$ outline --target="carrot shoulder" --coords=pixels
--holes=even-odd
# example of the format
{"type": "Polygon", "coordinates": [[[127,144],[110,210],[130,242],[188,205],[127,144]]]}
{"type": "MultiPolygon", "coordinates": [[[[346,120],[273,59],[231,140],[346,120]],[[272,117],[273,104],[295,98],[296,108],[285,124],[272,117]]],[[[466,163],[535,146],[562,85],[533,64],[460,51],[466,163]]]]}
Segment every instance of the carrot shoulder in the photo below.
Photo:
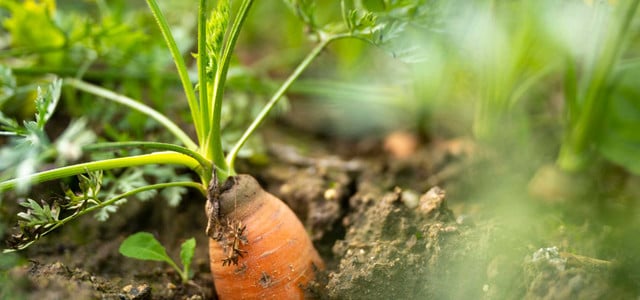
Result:
{"type": "Polygon", "coordinates": [[[307,284],[315,278],[315,271],[324,267],[323,262],[314,247],[304,227],[290,208],[278,198],[263,190],[254,178],[248,175],[240,175],[229,178],[219,192],[219,217],[220,222],[217,232],[209,242],[210,263],[217,294],[220,299],[304,299],[307,284]]]}

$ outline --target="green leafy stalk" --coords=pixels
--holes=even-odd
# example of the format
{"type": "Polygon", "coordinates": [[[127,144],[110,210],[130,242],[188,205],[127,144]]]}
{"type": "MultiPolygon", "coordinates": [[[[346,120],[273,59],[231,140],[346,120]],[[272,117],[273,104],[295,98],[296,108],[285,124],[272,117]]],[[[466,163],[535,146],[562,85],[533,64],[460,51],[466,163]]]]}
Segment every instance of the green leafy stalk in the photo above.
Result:
{"type": "Polygon", "coordinates": [[[35,102],[37,112],[36,117],[36,123],[38,128],[43,129],[45,125],[54,113],[56,107],[60,97],[62,83],[60,79],[57,79],[52,82],[50,87],[44,92],[38,87],[38,96],[35,102]]]}
{"type": "MultiPolygon", "coordinates": [[[[161,32],[170,51],[177,68],[188,102],[198,138],[198,140],[202,141],[206,130],[203,123],[203,112],[199,106],[192,84],[189,78],[187,68],[183,58],[172,35],[165,17],[159,7],[156,0],[146,0],[149,6],[155,19],[160,27],[161,32]]],[[[197,147],[192,147],[191,145],[185,144],[190,148],[194,149],[197,147]]]]}
{"type": "MultiPolygon", "coordinates": [[[[109,142],[86,145],[82,147],[82,151],[107,151],[126,148],[135,148],[145,150],[145,149],[154,150],[162,150],[173,151],[184,154],[193,158],[198,161],[198,162],[203,169],[203,174],[211,174],[211,162],[209,161],[197,152],[183,147],[172,144],[156,142],[151,142],[131,141],[129,142],[109,142]]],[[[210,175],[204,177],[205,183],[210,180],[210,175]]]]}
{"type": "MultiPolygon", "coordinates": [[[[110,69],[90,70],[83,72],[82,79],[89,81],[98,81],[105,82],[119,80],[125,81],[132,80],[148,80],[152,76],[148,73],[140,71],[138,72],[127,72],[123,73],[121,69],[111,68],[110,69]]],[[[12,67],[12,71],[15,75],[28,76],[40,76],[48,74],[55,74],[62,77],[75,76],[78,74],[78,69],[74,67],[56,66],[58,67],[44,66],[32,66],[28,67],[12,67]]],[[[178,83],[180,78],[172,71],[165,71],[158,74],[165,82],[178,83]]]]}
{"type": "Polygon", "coordinates": [[[568,115],[565,117],[570,120],[576,118],[572,114],[577,113],[579,105],[578,102],[578,82],[576,68],[576,64],[571,58],[567,58],[565,74],[564,75],[564,92],[565,102],[567,106],[566,111],[568,115]]]}
{"type": "MultiPolygon", "coordinates": [[[[77,218],[99,209],[112,205],[120,200],[146,191],[174,187],[190,187],[199,190],[203,195],[206,193],[202,185],[191,181],[186,181],[182,182],[176,182],[162,183],[143,186],[126,192],[104,201],[97,204],[78,211],[58,221],[44,232],[39,234],[39,237],[45,236],[56,229],[77,218]]],[[[16,248],[3,250],[3,253],[11,252],[24,249],[28,247],[32,244],[37,241],[37,238],[16,248]]]]}
{"type": "Polygon", "coordinates": [[[93,171],[154,164],[174,164],[183,165],[202,174],[203,168],[197,160],[184,154],[171,151],[166,151],[134,156],[102,160],[84,163],[63,167],[41,172],[35,173],[28,176],[0,182],[0,192],[15,188],[18,183],[26,181],[33,184],[51,180],[58,179],[93,171]]]}
{"type": "Polygon", "coordinates": [[[223,152],[222,147],[221,126],[220,121],[224,88],[231,57],[235,44],[240,33],[240,29],[246,18],[253,1],[254,0],[244,0],[241,4],[230,30],[228,36],[221,58],[217,63],[214,80],[212,100],[213,103],[210,115],[213,122],[205,142],[205,149],[207,149],[207,158],[212,159],[215,165],[222,170],[220,175],[222,179],[235,172],[227,165],[223,152]]]}
{"type": "MultiPolygon", "coordinates": [[[[207,116],[209,109],[207,93],[207,81],[206,70],[209,58],[206,53],[207,41],[206,23],[207,0],[199,0],[198,21],[198,53],[197,58],[198,76],[199,80],[198,84],[199,100],[199,105],[201,112],[203,132],[208,132],[210,129],[210,118],[207,116]]],[[[198,136],[199,142],[203,142],[201,136],[198,136]]]]}
{"type": "Polygon", "coordinates": [[[109,90],[72,78],[64,78],[64,84],[74,87],[78,89],[104,98],[129,107],[150,117],[157,121],[172,133],[188,148],[192,150],[197,149],[197,146],[193,140],[178,126],[164,115],[150,107],[132,99],[122,95],[120,95],[109,90]]]}
{"type": "Polygon", "coordinates": [[[40,46],[36,47],[25,47],[9,49],[0,51],[0,59],[9,58],[13,58],[21,56],[31,55],[38,54],[44,54],[53,52],[58,51],[64,51],[67,49],[60,46],[40,46]]]}
{"type": "Polygon", "coordinates": [[[226,164],[233,173],[236,156],[242,147],[257,128],[266,118],[267,115],[273,108],[295,81],[302,73],[321,52],[325,47],[333,41],[344,38],[350,37],[350,34],[343,34],[339,35],[334,35],[320,41],[296,68],[270,99],[269,101],[254,120],[229,152],[226,159],[226,164]]]}
{"type": "Polygon", "coordinates": [[[571,120],[569,124],[570,128],[565,141],[562,145],[557,163],[562,168],[568,170],[576,170],[582,168],[588,160],[589,146],[591,141],[590,137],[597,131],[597,127],[600,126],[600,121],[606,109],[607,99],[605,91],[609,90],[607,86],[611,81],[612,72],[625,44],[629,26],[635,14],[640,0],[631,0],[625,2],[626,5],[621,4],[619,12],[624,14],[621,21],[615,24],[611,35],[609,35],[610,40],[606,41],[602,54],[600,55],[588,84],[581,109],[575,117],[575,121],[571,120]]]}

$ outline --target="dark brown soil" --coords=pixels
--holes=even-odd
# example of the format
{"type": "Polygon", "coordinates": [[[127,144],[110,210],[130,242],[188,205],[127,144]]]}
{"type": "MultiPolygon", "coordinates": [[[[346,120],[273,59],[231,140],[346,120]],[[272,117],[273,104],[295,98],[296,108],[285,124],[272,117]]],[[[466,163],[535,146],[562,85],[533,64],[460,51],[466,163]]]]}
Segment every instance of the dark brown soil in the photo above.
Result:
{"type": "MultiPolygon", "coordinates": [[[[301,218],[327,265],[315,289],[319,298],[350,299],[560,299],[634,298],[633,289],[613,284],[609,277],[616,268],[614,262],[568,253],[572,246],[561,243],[573,237],[559,230],[548,234],[551,238],[535,235],[536,229],[526,215],[515,214],[505,218],[483,212],[487,204],[467,198],[465,181],[456,179],[478,165],[467,141],[435,141],[424,143],[399,157],[384,149],[384,141],[377,139],[361,141],[335,141],[319,140],[306,134],[268,130],[267,135],[270,162],[264,165],[244,164],[240,170],[252,173],[267,190],[283,199],[301,218]],[[550,245],[561,245],[561,251],[550,245]]],[[[3,286],[0,296],[11,299],[216,299],[208,265],[205,229],[204,200],[195,193],[176,208],[168,207],[161,201],[143,203],[131,201],[104,224],[86,217],[45,238],[19,254],[26,260],[8,271],[9,285],[3,286]],[[139,261],[123,257],[117,251],[124,237],[139,231],[147,231],[156,235],[172,256],[177,258],[181,241],[195,236],[198,244],[194,261],[194,279],[182,285],[178,275],[165,264],[139,261]]]]}

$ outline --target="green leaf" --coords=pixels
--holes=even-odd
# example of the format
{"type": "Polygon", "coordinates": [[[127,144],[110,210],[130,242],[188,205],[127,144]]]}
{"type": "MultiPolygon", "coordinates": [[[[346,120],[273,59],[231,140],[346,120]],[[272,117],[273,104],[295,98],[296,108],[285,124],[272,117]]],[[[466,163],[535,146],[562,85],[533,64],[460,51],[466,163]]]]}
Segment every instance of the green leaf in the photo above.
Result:
{"type": "Polygon", "coordinates": [[[206,26],[207,43],[206,48],[206,55],[207,63],[206,74],[208,78],[213,78],[222,55],[225,34],[229,23],[230,11],[230,4],[228,0],[218,1],[217,8],[211,12],[211,16],[207,19],[206,26]]]}
{"type": "Polygon", "coordinates": [[[116,213],[119,207],[127,203],[128,202],[127,198],[116,200],[113,204],[105,206],[99,209],[100,210],[96,213],[94,217],[99,221],[103,222],[107,220],[112,214],[116,213]]]}
{"type": "Polygon", "coordinates": [[[44,225],[56,223],[59,219],[59,209],[54,206],[50,206],[44,202],[42,206],[32,199],[26,199],[28,200],[19,204],[27,209],[27,212],[20,212],[16,215],[20,218],[25,219],[20,221],[23,226],[32,227],[38,225],[44,225]]]}
{"type": "Polygon", "coordinates": [[[56,79],[48,86],[47,90],[43,92],[39,86],[38,89],[38,93],[36,101],[36,121],[39,129],[43,129],[46,123],[50,118],[53,114],[57,105],[61,93],[62,79],[56,79]]]}
{"type": "Polygon", "coordinates": [[[318,25],[316,24],[315,17],[316,4],[315,1],[307,0],[285,0],[284,2],[297,17],[308,26],[313,30],[317,30],[318,25]]]}
{"type": "MultiPolygon", "coordinates": [[[[144,177],[144,171],[141,169],[129,169],[132,171],[128,171],[123,175],[117,179],[116,186],[117,186],[116,190],[122,192],[126,192],[149,184],[147,180],[144,177]]],[[[136,198],[142,201],[149,200],[157,194],[157,190],[151,190],[142,192],[135,195],[136,198]]]]}
{"type": "Polygon", "coordinates": [[[352,33],[358,31],[365,31],[370,32],[375,30],[376,22],[376,16],[371,12],[354,9],[348,12],[346,20],[347,26],[352,33]]]}
{"type": "Polygon", "coordinates": [[[609,160],[624,167],[628,170],[636,174],[640,174],[640,99],[640,92],[637,87],[640,83],[639,79],[640,71],[636,70],[625,74],[618,84],[618,87],[613,91],[606,114],[606,118],[600,133],[600,138],[598,142],[598,149],[603,156],[609,160]]]}
{"type": "MultiPolygon", "coordinates": [[[[164,166],[160,167],[156,166],[146,166],[141,169],[143,169],[145,177],[154,177],[154,183],[163,183],[175,181],[188,181],[192,179],[189,174],[178,174],[175,167],[171,166],[164,166]]],[[[162,190],[160,196],[164,198],[170,207],[176,207],[180,202],[182,198],[182,195],[186,194],[187,189],[183,187],[170,187],[162,190]]]]}
{"type": "Polygon", "coordinates": [[[167,255],[166,250],[155,238],[152,234],[145,232],[139,232],[128,237],[120,246],[119,251],[122,255],[132,258],[143,260],[161,261],[169,264],[179,273],[183,281],[186,282],[188,278],[189,265],[192,259],[195,246],[195,239],[188,240],[182,245],[181,258],[184,262],[188,262],[189,264],[185,264],[184,271],[180,269],[172,259],[167,255]]]}
{"type": "Polygon", "coordinates": [[[11,45],[16,48],[23,47],[46,48],[55,48],[63,46],[65,42],[65,36],[56,25],[54,19],[56,9],[55,0],[31,1],[28,2],[11,0],[13,1],[3,1],[2,7],[6,8],[9,12],[10,18],[5,19],[3,23],[6,30],[10,33],[11,39],[11,45]]]}
{"type": "Polygon", "coordinates": [[[166,188],[161,192],[161,196],[166,199],[167,202],[169,206],[173,207],[177,207],[180,202],[181,202],[182,198],[183,195],[187,193],[187,189],[183,187],[168,187],[170,188],[166,188]]]}
{"type": "Polygon", "coordinates": [[[82,147],[86,145],[94,143],[97,137],[94,132],[87,128],[87,121],[84,117],[77,120],[73,120],[61,135],[55,140],[55,146],[58,153],[58,164],[63,165],[70,161],[71,162],[76,161],[82,157],[82,147]]]}
{"type": "Polygon", "coordinates": [[[24,130],[19,126],[17,121],[11,118],[7,117],[0,111],[0,129],[7,134],[4,135],[12,135],[9,133],[17,133],[15,134],[23,133],[24,130]]]}
{"type": "Polygon", "coordinates": [[[79,186],[83,196],[88,199],[97,199],[100,190],[102,185],[103,175],[103,171],[99,171],[91,172],[85,175],[85,174],[78,175],[79,186]]]}
{"type": "Polygon", "coordinates": [[[166,250],[152,234],[145,232],[139,232],[130,236],[124,240],[119,249],[119,252],[123,255],[127,257],[143,260],[162,261],[172,264],[173,262],[166,252],[166,250]]]}
{"type": "Polygon", "coordinates": [[[4,65],[0,64],[0,109],[5,101],[12,97],[12,96],[16,94],[17,85],[15,76],[13,76],[12,70],[8,67],[4,65]]]}
{"type": "Polygon", "coordinates": [[[195,250],[196,242],[195,238],[190,238],[181,244],[181,250],[180,254],[181,262],[183,266],[184,270],[184,274],[187,276],[190,276],[189,272],[191,263],[194,255],[195,250]]]}

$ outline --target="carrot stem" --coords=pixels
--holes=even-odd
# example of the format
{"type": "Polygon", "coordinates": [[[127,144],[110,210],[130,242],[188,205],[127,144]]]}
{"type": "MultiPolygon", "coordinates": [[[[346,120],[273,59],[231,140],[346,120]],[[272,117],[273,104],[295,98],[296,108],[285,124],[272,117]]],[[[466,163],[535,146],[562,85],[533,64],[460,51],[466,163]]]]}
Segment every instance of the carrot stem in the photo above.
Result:
{"type": "Polygon", "coordinates": [[[118,149],[129,148],[156,150],[162,150],[173,151],[184,154],[193,158],[198,161],[200,165],[203,169],[203,173],[210,174],[212,169],[212,163],[197,152],[177,145],[165,143],[155,142],[133,141],[128,142],[109,142],[86,145],[82,147],[82,151],[106,151],[118,149]]]}
{"type": "Polygon", "coordinates": [[[197,149],[197,146],[193,140],[176,124],[164,115],[150,107],[142,103],[128,97],[115,93],[110,90],[72,78],[67,78],[63,80],[64,84],[74,87],[77,89],[90,93],[129,107],[146,115],[154,119],[169,130],[172,133],[188,148],[192,150],[197,149]]]}
{"type": "Polygon", "coordinates": [[[227,155],[226,162],[233,174],[235,173],[234,166],[237,155],[241,148],[257,128],[265,120],[267,115],[282,97],[301,74],[308,68],[311,63],[321,52],[328,45],[333,41],[344,38],[351,37],[351,34],[343,34],[337,35],[329,36],[321,40],[302,61],[274,94],[262,110],[245,131],[241,137],[227,155]]]}
{"type": "Polygon", "coordinates": [[[145,165],[154,164],[174,164],[183,165],[197,172],[203,178],[203,169],[197,160],[184,154],[171,151],[166,151],[134,156],[101,160],[73,165],[36,173],[22,177],[0,182],[0,192],[12,189],[21,184],[33,184],[80,174],[93,171],[145,165]]]}
{"type": "MultiPolygon", "coordinates": [[[[205,135],[205,130],[204,125],[202,122],[203,114],[196,98],[195,92],[188,74],[185,62],[178,48],[175,40],[171,32],[165,17],[160,9],[156,0],[146,0],[147,3],[158,25],[164,39],[169,49],[176,66],[183,87],[187,98],[191,114],[199,141],[201,141],[205,135]]],[[[195,143],[192,142],[184,144],[191,149],[196,149],[195,143]]]]}
{"type": "Polygon", "coordinates": [[[237,14],[234,19],[226,42],[224,48],[221,59],[217,68],[214,80],[212,100],[211,116],[212,122],[205,144],[205,149],[207,149],[207,157],[211,159],[217,167],[224,171],[219,174],[222,180],[236,171],[229,167],[223,153],[222,147],[221,124],[220,124],[223,95],[228,69],[235,44],[240,33],[240,29],[244,22],[254,0],[243,0],[237,14]]]}
{"type": "Polygon", "coordinates": [[[206,50],[207,45],[206,20],[207,0],[200,0],[199,3],[197,30],[198,50],[197,58],[198,84],[199,109],[203,130],[202,136],[197,137],[202,144],[205,133],[210,131],[209,103],[208,102],[207,90],[208,86],[206,72],[208,61],[206,50]]]}

